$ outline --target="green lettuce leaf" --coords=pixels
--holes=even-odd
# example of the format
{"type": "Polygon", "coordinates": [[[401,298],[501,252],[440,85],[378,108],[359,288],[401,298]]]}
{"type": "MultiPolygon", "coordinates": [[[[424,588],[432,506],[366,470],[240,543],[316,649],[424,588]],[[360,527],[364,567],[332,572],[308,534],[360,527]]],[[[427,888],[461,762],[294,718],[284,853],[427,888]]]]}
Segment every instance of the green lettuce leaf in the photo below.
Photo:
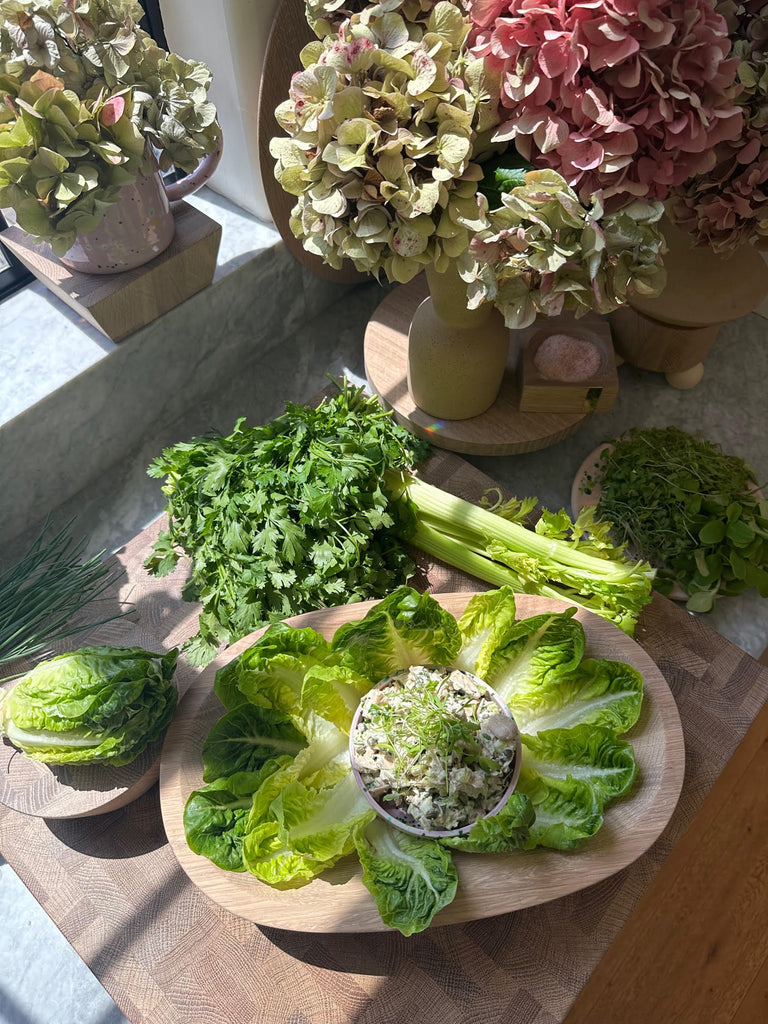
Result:
{"type": "Polygon", "coordinates": [[[202,747],[203,779],[208,782],[240,772],[254,772],[259,770],[263,764],[273,758],[286,754],[293,756],[308,744],[306,736],[296,728],[291,719],[281,712],[251,704],[244,704],[222,716],[213,726],[202,747]]]}
{"type": "Polygon", "coordinates": [[[333,649],[342,656],[342,664],[375,683],[396,671],[413,665],[426,664],[451,665],[458,653],[461,643],[458,623],[430,594],[421,594],[408,587],[401,587],[371,609],[361,620],[343,625],[336,631],[332,643],[333,649]]]}
{"type": "Polygon", "coordinates": [[[510,710],[523,732],[534,734],[551,729],[571,728],[579,723],[609,728],[620,735],[630,729],[639,719],[643,696],[643,679],[641,673],[629,664],[605,659],[600,660],[584,658],[575,672],[560,678],[552,685],[544,689],[516,694],[509,703],[510,710]]]}
{"type": "Polygon", "coordinates": [[[440,841],[454,849],[472,853],[505,853],[515,849],[524,849],[530,837],[530,828],[536,815],[530,799],[525,793],[515,791],[498,814],[478,820],[466,836],[453,836],[440,841]]]}
{"type": "Polygon", "coordinates": [[[523,750],[522,762],[526,770],[550,779],[566,780],[573,779],[589,784],[601,805],[627,792],[635,779],[637,768],[632,746],[616,737],[612,730],[590,725],[581,725],[568,729],[555,729],[542,732],[535,736],[521,735],[523,750]]]}
{"type": "Polygon", "coordinates": [[[303,884],[330,867],[354,849],[356,833],[371,821],[376,814],[359,789],[347,762],[346,769],[332,785],[314,788],[309,781],[296,778],[295,765],[273,774],[255,795],[243,842],[243,860],[247,870],[268,884],[286,887],[303,884]]]}
{"type": "Polygon", "coordinates": [[[593,787],[587,782],[577,779],[546,778],[523,766],[516,791],[527,795],[531,801],[535,814],[524,849],[533,849],[539,846],[560,850],[572,849],[599,830],[603,822],[603,807],[593,787]]]}
{"type": "Polygon", "coordinates": [[[506,643],[511,629],[515,622],[516,608],[514,591],[509,586],[474,595],[470,600],[458,622],[461,639],[461,648],[452,666],[475,674],[485,679],[488,671],[491,656],[506,643]]]}
{"type": "Polygon", "coordinates": [[[245,870],[242,852],[242,843],[252,805],[253,796],[266,778],[291,761],[290,756],[267,761],[257,772],[238,772],[228,778],[222,778],[191,793],[185,806],[183,820],[187,842],[192,852],[206,857],[222,869],[240,872],[245,870]]]}
{"type": "Polygon", "coordinates": [[[260,639],[240,655],[236,660],[217,672],[214,684],[216,694],[225,706],[232,709],[245,701],[284,712],[298,719],[302,718],[301,692],[305,673],[311,666],[336,662],[329,643],[317,632],[309,627],[298,629],[281,622],[270,626],[260,639]]]}
{"type": "Polygon", "coordinates": [[[372,684],[370,680],[343,666],[318,665],[310,668],[304,678],[301,695],[301,705],[303,709],[308,709],[331,722],[344,732],[349,733],[353,717],[362,696],[370,689],[372,684]]]}
{"type": "Polygon", "coordinates": [[[502,700],[509,705],[522,700],[532,700],[566,674],[573,672],[581,662],[585,647],[585,635],[581,623],[573,617],[577,609],[570,608],[561,613],[550,613],[533,616],[519,621],[511,628],[507,642],[491,655],[486,680],[497,692],[502,700]]]}
{"type": "Polygon", "coordinates": [[[379,818],[375,818],[356,838],[355,843],[363,870],[362,881],[374,898],[381,917],[385,924],[407,936],[425,929],[439,910],[451,903],[455,896],[458,883],[458,875],[449,850],[439,841],[416,837],[391,826],[379,818]]]}

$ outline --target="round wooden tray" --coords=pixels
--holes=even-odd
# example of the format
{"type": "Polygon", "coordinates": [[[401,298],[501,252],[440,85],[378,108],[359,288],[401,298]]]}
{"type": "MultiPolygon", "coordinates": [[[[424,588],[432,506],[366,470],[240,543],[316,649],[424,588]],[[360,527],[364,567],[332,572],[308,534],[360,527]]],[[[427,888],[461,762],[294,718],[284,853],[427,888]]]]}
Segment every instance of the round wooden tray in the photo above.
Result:
{"type": "MultiPolygon", "coordinates": [[[[489,917],[550,901],[599,882],[630,864],[650,847],[668,823],[680,794],[685,764],[683,736],[676,704],[662,674],[644,650],[616,627],[593,614],[580,611],[576,614],[586,630],[588,656],[625,660],[644,675],[645,697],[640,720],[626,737],[633,745],[640,775],[631,794],[609,806],[602,829],[576,854],[539,849],[522,854],[492,855],[454,854],[459,876],[458,894],[452,904],[435,916],[435,926],[489,917]]],[[[387,932],[370,894],[362,883],[358,858],[348,857],[303,888],[278,891],[246,873],[225,872],[189,849],[184,835],[183,812],[187,798],[202,782],[201,748],[210,728],[225,711],[212,691],[215,672],[255,641],[259,632],[237,643],[208,666],[188,690],[168,731],[161,758],[160,783],[161,807],[166,834],[180,864],[194,884],[218,904],[237,915],[264,926],[307,932],[387,932]]],[[[362,617],[375,601],[317,611],[288,620],[292,625],[315,627],[329,639],[341,624],[362,617]]],[[[565,603],[523,594],[517,598],[519,618],[567,607],[565,603]]],[[[470,592],[435,595],[443,606],[458,617],[471,597],[470,592]]]]}
{"type": "Polygon", "coordinates": [[[464,454],[483,455],[508,455],[540,450],[568,437],[585,421],[587,415],[580,413],[521,413],[518,408],[519,392],[514,371],[514,352],[511,352],[507,371],[497,400],[486,413],[466,420],[436,420],[414,405],[407,384],[407,346],[409,325],[415,310],[428,293],[425,277],[420,275],[415,280],[392,291],[376,309],[367,326],[364,339],[365,370],[369,385],[402,426],[437,447],[464,454]]]}
{"type": "MultiPolygon", "coordinates": [[[[145,793],[158,779],[163,737],[159,737],[132,763],[123,766],[93,765],[53,766],[27,758],[4,737],[0,742],[0,803],[20,812],[48,819],[68,819],[102,814],[123,807],[145,793]]],[[[123,618],[99,627],[86,637],[78,637],[67,649],[104,644],[119,646],[139,646],[162,654],[155,640],[123,618]]],[[[173,680],[181,694],[184,689],[179,680],[178,666],[173,680]]],[[[17,680],[13,679],[2,684],[4,689],[12,687],[17,680]]],[[[23,669],[27,671],[33,666],[29,665],[23,669]]]]}

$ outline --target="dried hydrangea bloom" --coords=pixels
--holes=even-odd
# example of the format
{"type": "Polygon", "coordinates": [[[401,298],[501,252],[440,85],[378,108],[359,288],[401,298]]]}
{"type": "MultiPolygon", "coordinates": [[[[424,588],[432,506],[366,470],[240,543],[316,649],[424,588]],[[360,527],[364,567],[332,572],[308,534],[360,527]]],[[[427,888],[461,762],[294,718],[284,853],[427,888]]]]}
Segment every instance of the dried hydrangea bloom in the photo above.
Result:
{"type": "Polygon", "coordinates": [[[471,51],[503,75],[499,140],[514,140],[517,150],[538,167],[557,169],[586,202],[594,192],[602,191],[607,210],[633,198],[664,199],[671,187],[712,168],[714,146],[741,133],[742,112],[734,102],[737,59],[729,58],[730,43],[724,18],[715,12],[710,0],[603,0],[599,3],[567,0],[465,0],[474,25],[471,51]]]}
{"type": "Polygon", "coordinates": [[[481,60],[464,61],[463,50],[470,24],[454,4],[442,1],[432,10],[425,34],[416,42],[400,14],[389,11],[378,17],[350,17],[338,34],[309,45],[302,54],[306,69],[293,77],[288,100],[279,106],[275,114],[287,137],[272,139],[271,152],[277,162],[275,174],[284,189],[298,198],[290,219],[291,229],[307,249],[338,270],[346,258],[361,272],[382,273],[391,281],[406,282],[429,264],[444,270],[449,260],[466,251],[473,234],[483,226],[475,193],[482,169],[472,160],[477,132],[493,126],[497,104],[481,60]]]}
{"type": "Polygon", "coordinates": [[[376,18],[388,13],[398,12],[412,29],[418,26],[425,26],[432,10],[440,0],[366,0],[305,0],[305,10],[308,23],[320,38],[336,34],[344,21],[356,15],[376,18]]]}
{"type": "Polygon", "coordinates": [[[488,211],[488,226],[476,235],[467,254],[460,259],[460,275],[468,285],[469,309],[491,301],[502,313],[509,328],[518,329],[531,325],[539,314],[551,317],[570,310],[577,318],[591,311],[606,314],[624,303],[631,292],[652,295],[659,294],[666,280],[659,256],[665,244],[657,226],[664,210],[661,202],[636,200],[615,213],[604,213],[599,194],[585,205],[557,172],[547,169],[527,172],[523,184],[502,194],[502,207],[488,211]]]}
{"type": "Polygon", "coordinates": [[[710,246],[715,252],[726,253],[755,237],[768,237],[768,6],[760,2],[737,3],[730,0],[717,7],[727,21],[733,42],[732,55],[739,60],[738,77],[741,87],[737,100],[744,113],[745,127],[738,139],[721,142],[715,149],[714,167],[705,174],[697,176],[672,191],[668,206],[670,214],[677,223],[695,237],[697,244],[710,246]]]}

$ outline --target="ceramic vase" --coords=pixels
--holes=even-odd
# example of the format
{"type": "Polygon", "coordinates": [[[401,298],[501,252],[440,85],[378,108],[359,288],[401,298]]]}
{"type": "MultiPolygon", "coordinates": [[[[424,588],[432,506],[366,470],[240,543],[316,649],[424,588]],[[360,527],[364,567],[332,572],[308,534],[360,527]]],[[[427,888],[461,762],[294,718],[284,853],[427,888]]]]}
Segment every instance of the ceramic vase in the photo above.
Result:
{"type": "Polygon", "coordinates": [[[768,294],[768,268],[760,252],[746,243],[728,255],[718,255],[706,246],[694,246],[689,235],[664,218],[661,227],[669,248],[663,260],[668,275],[665,290],[656,298],[635,297],[609,316],[616,352],[626,363],[639,368],[664,373],[670,385],[683,389],[695,386],[704,374],[703,362],[723,325],[754,310],[768,294]]]}
{"type": "Polygon", "coordinates": [[[192,194],[204,185],[218,165],[221,155],[221,141],[217,149],[203,159],[193,173],[175,182],[166,183],[161,176],[154,153],[148,151],[142,170],[133,182],[122,187],[118,201],[108,207],[102,221],[93,231],[77,235],[75,243],[59,260],[65,267],[82,273],[101,275],[121,273],[145,265],[165,251],[175,237],[175,223],[170,204],[192,194]]]}
{"type": "Polygon", "coordinates": [[[466,307],[466,286],[460,277],[456,266],[452,264],[443,274],[431,268],[426,272],[430,295],[417,307],[409,327],[407,378],[409,391],[415,404],[429,415],[442,420],[461,420],[480,415],[492,406],[498,395],[504,377],[510,342],[510,333],[500,313],[490,303],[472,311],[466,307]]]}

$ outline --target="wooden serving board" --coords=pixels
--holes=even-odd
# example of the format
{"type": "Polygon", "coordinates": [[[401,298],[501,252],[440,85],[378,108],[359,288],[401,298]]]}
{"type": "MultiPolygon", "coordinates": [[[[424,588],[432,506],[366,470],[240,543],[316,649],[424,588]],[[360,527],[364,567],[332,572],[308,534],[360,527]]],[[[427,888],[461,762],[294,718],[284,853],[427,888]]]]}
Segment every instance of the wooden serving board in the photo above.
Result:
{"type": "MultiPolygon", "coordinates": [[[[520,393],[516,373],[515,343],[511,345],[507,368],[497,400],[484,414],[464,420],[437,420],[416,406],[408,389],[408,332],[413,313],[428,294],[425,276],[420,275],[412,281],[393,290],[376,309],[367,326],[364,341],[365,370],[369,385],[402,426],[436,447],[463,454],[496,456],[523,453],[542,449],[568,437],[586,420],[586,413],[524,413],[519,410],[520,393]]],[[[531,332],[518,332],[517,344],[522,344],[531,332]]]]}
{"type": "MultiPolygon", "coordinates": [[[[540,849],[508,855],[455,855],[460,881],[455,901],[434,918],[435,926],[485,918],[536,905],[579,891],[614,874],[642,855],[662,832],[676,807],[683,780],[685,759],[682,730],[676,704],[661,672],[642,648],[614,625],[588,612],[578,611],[576,616],[583,624],[587,639],[587,656],[623,660],[635,666],[644,676],[645,696],[640,722],[625,736],[634,746],[640,777],[631,794],[609,806],[602,829],[578,852],[563,853],[540,849]]],[[[209,665],[188,691],[167,734],[161,758],[160,795],[165,831],[178,861],[193,883],[220,907],[260,925],[304,932],[388,932],[361,878],[360,864],[355,857],[346,858],[325,874],[299,889],[277,890],[248,874],[226,872],[189,849],[184,833],[183,810],[190,793],[203,785],[201,749],[211,727],[225,711],[212,691],[216,672],[254,642],[263,630],[239,642],[209,665]]],[[[288,620],[291,625],[313,627],[330,639],[339,625],[362,617],[375,602],[365,602],[305,614],[288,620]]],[[[569,607],[566,603],[522,594],[517,598],[518,618],[569,607]]],[[[442,605],[457,617],[463,611],[472,593],[435,594],[442,605]]]]}

